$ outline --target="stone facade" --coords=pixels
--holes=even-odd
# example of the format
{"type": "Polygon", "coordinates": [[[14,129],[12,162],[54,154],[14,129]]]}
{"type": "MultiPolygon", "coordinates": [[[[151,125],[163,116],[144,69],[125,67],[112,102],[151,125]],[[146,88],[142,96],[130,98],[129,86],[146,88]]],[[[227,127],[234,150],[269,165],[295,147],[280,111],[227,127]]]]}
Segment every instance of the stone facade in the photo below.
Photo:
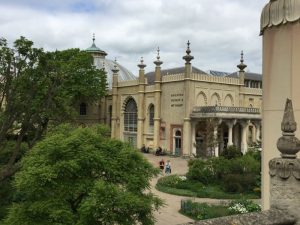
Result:
{"type": "Polygon", "coordinates": [[[111,75],[112,84],[107,96],[95,105],[89,106],[86,115],[81,115],[78,119],[81,123],[88,124],[103,122],[111,127],[113,138],[131,142],[134,147],[141,148],[144,143],[148,147],[155,149],[159,146],[173,154],[187,156],[197,155],[210,156],[214,155],[218,156],[223,149],[230,145],[236,145],[243,153],[247,151],[249,144],[260,142],[261,118],[260,114],[262,101],[262,85],[261,76],[245,73],[244,69],[246,66],[243,62],[243,53],[239,67],[240,71],[229,75],[217,76],[206,73],[192,66],[191,62],[193,58],[188,42],[186,54],[183,58],[185,62],[184,67],[162,70],[162,63],[158,51],[157,59],[153,62],[156,66],[154,72],[145,72],[146,66],[142,59],[138,65],[139,71],[137,78],[124,80],[120,79],[120,68],[118,64],[111,75]],[[214,127],[215,143],[208,148],[206,128],[208,121],[212,121],[214,127]],[[127,107],[131,105],[131,110],[127,107]]]}
{"type": "MultiPolygon", "coordinates": [[[[141,148],[143,144],[155,150],[159,146],[173,154],[185,156],[199,155],[208,156],[214,155],[218,156],[223,149],[230,145],[236,145],[244,154],[247,150],[249,144],[260,142],[261,118],[260,114],[262,101],[262,76],[258,74],[244,73],[245,66],[242,53],[241,62],[238,66],[239,72],[218,76],[206,73],[192,66],[193,57],[188,43],[186,54],[183,58],[185,62],[184,67],[162,70],[161,67],[163,63],[160,59],[159,52],[155,61],[155,71],[146,73],[143,60],[138,64],[139,70],[138,76],[123,80],[120,76],[121,71],[119,63],[115,63],[116,67],[112,69],[113,73],[107,73],[112,83],[107,96],[95,105],[88,105],[86,114],[79,116],[78,120],[83,124],[104,123],[110,126],[112,131],[112,137],[125,141],[131,142],[134,147],[141,148]],[[208,147],[207,132],[208,123],[212,123],[214,127],[211,132],[215,134],[213,146],[208,147]],[[128,103],[132,108],[128,111],[128,103]]],[[[97,56],[97,49],[93,53],[96,66],[100,64],[97,60],[106,60],[102,50],[97,56]]],[[[97,48],[93,42],[93,49],[97,48]]]]}

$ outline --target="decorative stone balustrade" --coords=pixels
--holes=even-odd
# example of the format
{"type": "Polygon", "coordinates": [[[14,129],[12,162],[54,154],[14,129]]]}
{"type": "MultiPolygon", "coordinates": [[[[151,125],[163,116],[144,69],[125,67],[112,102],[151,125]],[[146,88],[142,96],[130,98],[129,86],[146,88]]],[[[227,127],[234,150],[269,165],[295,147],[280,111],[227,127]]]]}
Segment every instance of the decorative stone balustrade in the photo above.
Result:
{"type": "Polygon", "coordinates": [[[205,74],[203,74],[193,73],[191,77],[192,80],[199,81],[207,82],[212,83],[218,83],[227,84],[236,85],[240,85],[240,82],[238,78],[227,77],[213,76],[205,74]]]}
{"type": "Polygon", "coordinates": [[[262,94],[262,89],[258,88],[254,88],[242,87],[240,93],[243,94],[257,95],[261,96],[262,94]]]}
{"type": "Polygon", "coordinates": [[[184,80],[184,74],[182,73],[178,74],[174,74],[168,75],[162,77],[162,82],[167,82],[180,81],[184,80]]]}
{"type": "Polygon", "coordinates": [[[145,92],[154,92],[155,90],[155,85],[150,85],[145,87],[145,92]]]}
{"type": "Polygon", "coordinates": [[[239,107],[221,106],[205,106],[203,107],[194,107],[193,109],[193,113],[239,113],[256,114],[260,114],[259,108],[255,108],[239,107]]]}
{"type": "Polygon", "coordinates": [[[121,81],[118,82],[118,87],[124,87],[138,85],[139,83],[138,79],[135,80],[121,81]]]}

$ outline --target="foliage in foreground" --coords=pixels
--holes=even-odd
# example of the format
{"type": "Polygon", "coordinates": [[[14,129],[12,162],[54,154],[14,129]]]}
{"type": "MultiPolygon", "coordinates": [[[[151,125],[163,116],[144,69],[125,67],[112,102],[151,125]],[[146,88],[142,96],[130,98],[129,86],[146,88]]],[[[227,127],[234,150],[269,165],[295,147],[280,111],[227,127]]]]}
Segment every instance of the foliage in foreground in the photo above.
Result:
{"type": "Polygon", "coordinates": [[[232,201],[227,205],[210,205],[206,203],[202,203],[192,202],[191,200],[185,201],[182,202],[180,212],[196,220],[201,220],[214,218],[226,216],[246,213],[251,212],[256,212],[261,211],[261,207],[257,204],[250,200],[240,199],[241,200],[236,200],[232,201]]]}
{"type": "Polygon", "coordinates": [[[18,224],[27,225],[48,225],[61,224],[65,225],[116,224],[135,224],[139,222],[143,224],[154,224],[153,210],[158,208],[162,204],[161,200],[149,192],[149,180],[159,172],[130,146],[119,141],[105,138],[106,130],[99,127],[75,129],[68,125],[64,125],[59,127],[40,142],[23,158],[21,171],[16,174],[14,183],[18,198],[9,211],[5,224],[12,225],[18,224]]]}
{"type": "Polygon", "coordinates": [[[105,73],[101,70],[96,69],[93,65],[93,59],[91,55],[78,49],[70,49],[62,51],[46,52],[40,48],[35,48],[33,42],[23,37],[21,37],[14,42],[11,48],[4,38],[0,38],[0,73],[1,77],[0,84],[0,153],[5,150],[5,145],[8,140],[15,140],[16,144],[14,149],[12,149],[7,160],[4,165],[0,166],[0,182],[13,176],[18,169],[18,156],[21,150],[20,145],[25,141],[30,148],[38,141],[42,138],[48,128],[50,122],[55,125],[74,119],[76,106],[81,99],[92,102],[96,101],[106,93],[106,78],[105,73]]]}

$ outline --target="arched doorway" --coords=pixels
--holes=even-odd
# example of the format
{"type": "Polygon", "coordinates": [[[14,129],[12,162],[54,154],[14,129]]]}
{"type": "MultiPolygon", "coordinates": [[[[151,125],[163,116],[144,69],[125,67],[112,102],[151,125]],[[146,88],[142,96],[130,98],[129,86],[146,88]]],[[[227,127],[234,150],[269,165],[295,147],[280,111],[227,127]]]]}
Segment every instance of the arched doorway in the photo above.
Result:
{"type": "Polygon", "coordinates": [[[174,129],[174,134],[173,138],[174,136],[173,140],[174,144],[173,143],[174,149],[175,156],[176,155],[181,155],[182,143],[182,133],[180,129],[174,129]]]}

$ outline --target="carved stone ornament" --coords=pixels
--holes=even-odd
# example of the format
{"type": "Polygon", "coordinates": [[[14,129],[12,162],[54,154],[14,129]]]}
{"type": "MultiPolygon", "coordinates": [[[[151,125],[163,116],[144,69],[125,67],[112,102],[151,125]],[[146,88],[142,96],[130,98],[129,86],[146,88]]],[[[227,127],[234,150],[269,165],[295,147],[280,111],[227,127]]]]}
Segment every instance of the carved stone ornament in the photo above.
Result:
{"type": "Polygon", "coordinates": [[[270,0],[270,1],[264,8],[261,15],[261,21],[260,32],[262,36],[264,32],[268,27],[277,26],[288,23],[293,22],[300,20],[300,0],[270,0]]]}
{"type": "Polygon", "coordinates": [[[287,179],[291,177],[292,176],[296,178],[294,179],[300,180],[300,159],[292,159],[274,158],[276,159],[272,159],[269,163],[269,173],[271,177],[276,176],[276,175],[283,179],[287,179]]]}
{"type": "Polygon", "coordinates": [[[282,158],[296,158],[297,156],[296,154],[299,152],[300,148],[300,140],[296,137],[295,136],[294,132],[296,131],[297,127],[294,117],[292,102],[290,99],[287,99],[283,118],[281,125],[282,132],[282,137],[279,138],[277,142],[277,147],[282,154],[281,153],[282,158]]]}

